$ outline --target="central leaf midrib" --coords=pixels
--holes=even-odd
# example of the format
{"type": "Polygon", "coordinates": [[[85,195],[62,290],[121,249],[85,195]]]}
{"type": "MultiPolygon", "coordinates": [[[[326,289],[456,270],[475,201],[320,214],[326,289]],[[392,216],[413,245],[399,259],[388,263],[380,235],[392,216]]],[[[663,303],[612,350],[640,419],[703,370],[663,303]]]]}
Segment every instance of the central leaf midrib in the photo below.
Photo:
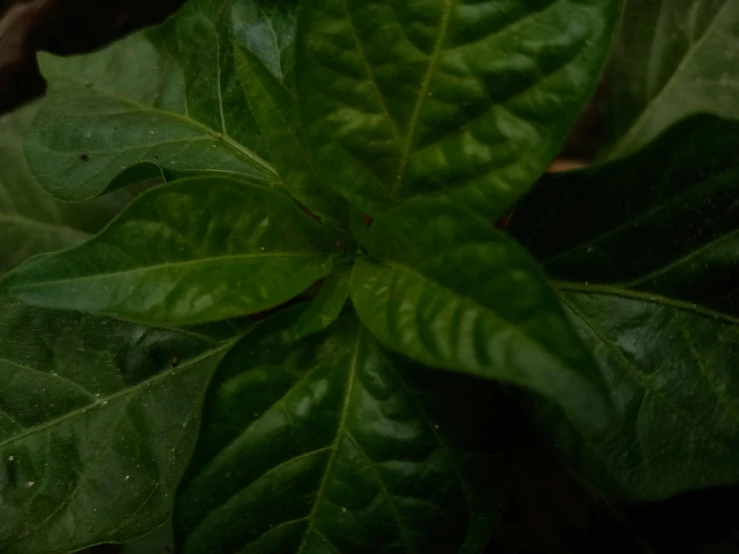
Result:
{"type": "Polygon", "coordinates": [[[361,327],[357,332],[356,342],[349,366],[347,382],[340,416],[334,440],[331,446],[332,450],[326,465],[311,511],[308,516],[308,525],[298,548],[296,554],[303,554],[309,539],[310,533],[314,531],[319,506],[323,501],[323,497],[330,475],[339,452],[342,438],[346,432],[346,423],[357,375],[357,368],[361,339],[361,327]]]}
{"type": "Polygon", "coordinates": [[[188,116],[164,110],[143,104],[135,100],[120,95],[111,91],[101,89],[97,87],[88,87],[86,83],[82,83],[69,76],[65,76],[64,79],[79,87],[83,87],[87,90],[92,90],[101,95],[135,107],[140,110],[145,112],[152,113],[178,120],[196,128],[217,140],[221,141],[252,164],[268,173],[273,178],[278,179],[278,174],[275,168],[258,155],[234,140],[225,134],[217,131],[198,121],[188,116]]]}
{"type": "Polygon", "coordinates": [[[82,281],[89,281],[100,280],[108,278],[171,268],[176,268],[189,265],[206,264],[212,262],[268,258],[305,258],[318,260],[319,259],[315,254],[303,253],[288,253],[275,254],[273,253],[254,253],[229,256],[220,256],[216,257],[202,258],[180,262],[172,262],[105,273],[94,274],[47,281],[35,281],[12,285],[9,289],[14,290],[34,289],[38,287],[51,286],[67,283],[82,281]]]}
{"type": "Polygon", "coordinates": [[[667,306],[675,309],[689,311],[705,317],[711,317],[735,325],[739,325],[739,317],[706,308],[697,304],[661,295],[656,293],[637,291],[608,284],[590,284],[568,281],[550,280],[551,286],[558,290],[584,294],[596,294],[622,297],[637,301],[650,302],[667,306]]]}
{"type": "Polygon", "coordinates": [[[196,357],[181,364],[175,368],[164,370],[151,377],[132,386],[123,388],[107,396],[97,398],[97,401],[35,426],[27,428],[22,432],[0,441],[0,449],[21,439],[80,416],[96,408],[104,408],[111,402],[135,393],[144,388],[177,375],[188,370],[200,362],[217,353],[232,346],[233,340],[222,345],[211,349],[196,357]]]}
{"type": "Polygon", "coordinates": [[[451,15],[460,0],[444,0],[444,6],[435,43],[422,84],[417,102],[415,102],[401,156],[401,164],[397,179],[392,190],[392,196],[396,199],[400,196],[407,172],[408,164],[411,155],[411,151],[415,143],[417,129],[422,111],[425,104],[433,77],[437,68],[450,26],[451,15]]]}

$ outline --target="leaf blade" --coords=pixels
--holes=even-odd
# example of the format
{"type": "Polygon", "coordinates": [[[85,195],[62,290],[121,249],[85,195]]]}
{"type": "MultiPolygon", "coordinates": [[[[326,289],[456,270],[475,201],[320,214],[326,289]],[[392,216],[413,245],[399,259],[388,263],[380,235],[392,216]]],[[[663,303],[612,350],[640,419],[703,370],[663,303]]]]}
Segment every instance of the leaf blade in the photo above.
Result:
{"type": "Polygon", "coordinates": [[[736,180],[739,169],[735,157],[737,123],[710,116],[695,116],[675,125],[647,148],[624,159],[547,180],[520,204],[511,222],[510,230],[545,263],[576,328],[595,356],[612,391],[617,415],[609,426],[591,429],[567,420],[542,402],[527,402],[537,423],[574,467],[605,492],[637,501],[662,499],[692,489],[737,484],[739,476],[731,459],[736,457],[739,416],[734,395],[738,384],[732,361],[739,324],[736,299],[738,262],[736,180]],[[657,155],[664,163],[654,164],[657,155]]]}
{"type": "Polygon", "coordinates": [[[112,186],[123,186],[131,183],[116,178],[126,167],[148,162],[172,171],[195,170],[217,170],[238,173],[269,183],[276,182],[274,169],[256,152],[261,140],[249,126],[253,120],[233,73],[233,62],[227,6],[199,0],[189,3],[169,21],[155,30],[136,34],[97,53],[65,59],[45,57],[43,71],[52,84],[48,99],[27,142],[26,155],[35,177],[53,195],[68,201],[80,201],[108,192],[112,186]],[[188,34],[199,30],[204,33],[202,42],[192,41],[188,34]],[[224,128],[227,118],[232,128],[224,128]]]}
{"type": "Polygon", "coordinates": [[[276,306],[298,294],[330,271],[329,254],[333,245],[321,228],[309,220],[289,198],[273,190],[238,181],[216,177],[197,177],[163,185],[142,195],[99,235],[83,245],[64,252],[38,257],[15,272],[4,284],[10,293],[40,305],[109,314],[146,323],[165,325],[192,325],[247,315],[276,306]]]}
{"type": "Polygon", "coordinates": [[[141,535],[169,516],[171,497],[183,472],[196,438],[200,410],[208,381],[224,348],[177,332],[147,329],[120,322],[76,314],[39,310],[4,297],[0,328],[0,370],[4,375],[0,422],[0,457],[3,467],[0,500],[0,543],[5,553],[38,552],[61,553],[106,541],[121,541],[141,535]],[[61,336],[53,331],[61,326],[66,330],[61,336]],[[181,362],[172,367],[174,355],[181,362]]]}
{"type": "Polygon", "coordinates": [[[299,553],[333,546],[340,551],[367,546],[389,552],[474,552],[486,540],[491,520],[495,518],[506,481],[502,474],[490,476],[490,463],[502,471],[494,442],[476,433],[465,416],[482,407],[472,394],[465,404],[451,394],[448,377],[422,372],[428,382],[411,368],[392,370],[398,361],[385,358],[367,335],[359,336],[355,321],[345,317],[340,327],[336,326],[321,338],[291,344],[291,339],[272,337],[241,341],[240,348],[221,368],[210,398],[207,432],[180,495],[175,526],[182,552],[195,553],[215,549],[251,552],[299,553]],[[395,403],[397,417],[406,412],[422,419],[408,424],[409,435],[385,436],[377,425],[391,415],[367,408],[389,401],[395,403]],[[407,494],[424,494],[432,503],[443,497],[452,505],[474,516],[467,528],[464,517],[449,509],[448,525],[440,531],[427,523],[438,517],[438,511],[403,498],[407,494]],[[314,397],[312,410],[295,410],[320,381],[326,384],[322,394],[314,397]],[[438,384],[445,383],[452,409],[438,399],[406,387],[421,387],[423,391],[444,391],[438,384]],[[441,436],[455,447],[481,449],[464,455],[454,449],[456,460],[441,448],[441,436]],[[431,490],[422,485],[427,478],[413,468],[425,465],[436,478],[431,490]],[[408,455],[402,469],[389,460],[401,450],[408,455]],[[433,462],[424,462],[419,453],[439,448],[433,462]],[[228,523],[249,516],[250,529],[228,523]],[[479,486],[462,492],[458,480],[479,486]],[[387,461],[368,462],[368,457],[389,456],[387,461]],[[243,405],[245,394],[255,399],[248,408],[243,405]],[[280,496],[268,493],[275,485],[283,491],[280,496]],[[250,460],[248,466],[231,464],[235,460],[250,460]],[[381,391],[389,393],[394,400],[384,400],[381,391]],[[302,428],[314,429],[312,434],[301,433],[302,428]],[[382,500],[371,501],[376,491],[382,500]],[[461,472],[454,478],[453,465],[461,472]],[[216,484],[230,482],[228,489],[216,484]],[[259,450],[260,456],[248,455],[259,450]]]}
{"type": "Polygon", "coordinates": [[[593,86],[603,60],[618,7],[618,2],[591,2],[577,5],[549,2],[531,6],[516,1],[501,8],[487,2],[472,4],[443,0],[400,7],[386,0],[365,2],[336,0],[310,4],[299,14],[296,82],[301,113],[317,163],[329,184],[366,214],[375,215],[402,199],[424,195],[444,195],[494,219],[542,173],[593,86]]]}
{"type": "Polygon", "coordinates": [[[334,263],[334,267],[331,274],[327,277],[317,297],[300,317],[295,324],[296,339],[302,339],[310,335],[318,333],[330,326],[340,315],[349,296],[349,282],[351,274],[351,264],[344,259],[334,263]]]}
{"type": "Polygon", "coordinates": [[[612,143],[605,153],[608,159],[622,158],[639,150],[681,119],[700,113],[709,113],[726,118],[736,119],[739,115],[736,109],[735,41],[739,33],[738,3],[734,0],[709,1],[699,0],[660,1],[647,4],[626,0],[622,28],[614,48],[615,55],[611,63],[614,85],[611,95],[611,125],[612,143]]]}
{"type": "Polygon", "coordinates": [[[596,420],[608,419],[610,410],[608,395],[596,367],[570,327],[543,275],[524,251],[485,220],[453,205],[426,200],[410,202],[388,211],[372,223],[368,248],[383,264],[359,260],[354,268],[350,285],[353,303],[361,320],[385,346],[428,365],[492,379],[500,379],[530,388],[564,405],[573,416],[596,420]]]}

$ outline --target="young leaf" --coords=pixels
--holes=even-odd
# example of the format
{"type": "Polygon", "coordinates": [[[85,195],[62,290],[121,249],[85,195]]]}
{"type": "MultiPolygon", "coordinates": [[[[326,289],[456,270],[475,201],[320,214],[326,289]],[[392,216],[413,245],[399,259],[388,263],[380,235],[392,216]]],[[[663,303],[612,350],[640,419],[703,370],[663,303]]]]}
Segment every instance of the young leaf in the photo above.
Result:
{"type": "Polygon", "coordinates": [[[76,245],[88,238],[90,232],[96,232],[133,197],[131,193],[122,191],[118,194],[81,205],[72,205],[56,201],[40,188],[31,175],[23,156],[22,141],[30,125],[30,120],[36,113],[38,105],[31,105],[0,119],[0,237],[0,274],[15,267],[33,255],[76,245]]]}
{"type": "Polygon", "coordinates": [[[147,329],[122,322],[73,313],[40,310],[0,296],[0,456],[0,550],[5,554],[62,554],[101,542],[131,540],[164,522],[171,510],[174,493],[194,446],[207,384],[225,349],[192,335],[173,331],[147,329]]]}
{"type": "Polygon", "coordinates": [[[26,144],[26,154],[34,176],[51,194],[68,201],[77,201],[101,194],[112,188],[130,184],[129,180],[116,178],[123,170],[139,163],[149,163],[171,170],[212,170],[247,175],[259,180],[276,181],[274,169],[256,153],[261,143],[233,68],[232,37],[230,29],[230,2],[192,0],[164,26],[148,33],[139,33],[95,54],[66,58],[42,57],[42,67],[51,84],[49,96],[26,144]]]}
{"type": "Polygon", "coordinates": [[[456,206],[426,199],[408,202],[383,214],[373,222],[369,236],[368,248],[383,264],[359,259],[353,270],[350,285],[351,296],[360,319],[384,345],[427,365],[503,380],[532,389],[565,407],[574,416],[597,423],[609,417],[609,399],[596,366],[570,326],[544,276],[522,248],[484,219],[456,206]]]}
{"type": "Polygon", "coordinates": [[[435,0],[397,3],[391,0],[322,0],[303,3],[299,18],[295,71],[299,106],[314,156],[326,182],[366,213],[374,215],[401,199],[422,195],[443,194],[493,219],[499,215],[546,169],[595,84],[608,49],[619,8],[619,0],[560,1],[484,1],[435,0]]]}
{"type": "Polygon", "coordinates": [[[739,0],[626,0],[620,31],[615,44],[609,74],[611,94],[608,104],[613,144],[606,154],[611,158],[622,157],[638,150],[683,118],[703,112],[735,119],[739,118],[739,74],[737,67],[739,32],[739,0]]]}
{"type": "Polygon", "coordinates": [[[306,312],[301,315],[295,326],[296,338],[301,339],[307,336],[321,332],[332,324],[340,315],[349,296],[349,282],[352,265],[348,260],[341,260],[335,263],[332,272],[326,279],[317,297],[310,305],[306,312]]]}
{"type": "Polygon", "coordinates": [[[58,253],[39,256],[17,270],[6,282],[7,291],[19,298],[42,306],[108,314],[143,323],[169,325],[191,325],[235,317],[265,310],[281,304],[301,292],[330,271],[329,252],[336,247],[320,226],[309,219],[289,197],[275,190],[221,177],[199,177],[179,181],[156,188],[140,196],[100,234],[81,246],[58,253]]]}
{"type": "Polygon", "coordinates": [[[386,355],[353,317],[346,317],[321,335],[291,344],[284,333],[253,335],[242,340],[221,364],[206,401],[204,423],[196,453],[178,494],[175,516],[175,532],[182,554],[233,552],[260,554],[306,554],[310,552],[382,552],[390,554],[469,554],[482,552],[508,492],[507,460],[495,428],[490,388],[466,378],[425,370],[386,355]]]}
{"type": "Polygon", "coordinates": [[[510,228],[542,261],[551,274],[574,323],[595,356],[609,384],[618,415],[611,426],[592,432],[540,403],[533,408],[537,421],[570,462],[594,483],[609,492],[637,500],[660,499],[689,489],[739,483],[739,377],[735,364],[739,332],[739,164],[736,153],[739,124],[702,115],[683,122],[638,155],[577,173],[558,175],[544,182],[516,210],[510,228]]]}

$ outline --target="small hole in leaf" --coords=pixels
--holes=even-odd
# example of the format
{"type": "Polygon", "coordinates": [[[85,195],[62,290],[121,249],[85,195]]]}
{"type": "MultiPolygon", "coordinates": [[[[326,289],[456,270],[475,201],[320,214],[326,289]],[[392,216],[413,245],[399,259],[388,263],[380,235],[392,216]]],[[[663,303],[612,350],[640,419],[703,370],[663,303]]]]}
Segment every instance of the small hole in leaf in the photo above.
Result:
{"type": "Polygon", "coordinates": [[[79,159],[84,162],[86,162],[89,160],[89,156],[87,153],[83,152],[79,154],[79,159]]]}

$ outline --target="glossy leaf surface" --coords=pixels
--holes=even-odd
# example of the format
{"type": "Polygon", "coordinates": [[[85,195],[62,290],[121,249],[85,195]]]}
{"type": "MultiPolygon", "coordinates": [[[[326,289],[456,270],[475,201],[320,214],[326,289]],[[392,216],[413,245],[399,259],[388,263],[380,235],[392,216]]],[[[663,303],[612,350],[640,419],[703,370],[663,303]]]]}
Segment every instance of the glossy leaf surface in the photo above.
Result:
{"type": "Polygon", "coordinates": [[[224,349],[186,333],[148,329],[104,318],[32,308],[3,296],[0,300],[0,443],[0,549],[4,554],[65,553],[99,542],[128,540],[137,537],[164,521],[170,513],[175,490],[195,444],[206,385],[224,349]]]}
{"type": "Polygon", "coordinates": [[[134,197],[131,193],[122,191],[118,194],[81,205],[71,205],[56,201],[40,188],[31,175],[23,155],[22,142],[29,129],[31,119],[37,111],[37,105],[32,105],[0,119],[0,238],[0,274],[20,264],[33,255],[79,244],[89,237],[88,233],[97,231],[129,201],[134,197]]]}
{"type": "Polygon", "coordinates": [[[352,317],[340,320],[324,334],[291,344],[284,333],[260,333],[243,339],[221,364],[209,393],[199,445],[178,497],[175,527],[182,554],[229,552],[269,554],[346,553],[479,553],[483,549],[506,496],[508,477],[504,451],[496,436],[491,389],[459,376],[440,374],[404,363],[385,354],[352,317]]]}
{"type": "Polygon", "coordinates": [[[491,218],[501,213],[544,172],[595,85],[618,15],[618,0],[559,1],[474,1],[436,0],[399,3],[391,0],[326,0],[303,3],[298,26],[296,79],[301,115],[309,133],[308,141],[326,181],[365,213],[374,215],[403,198],[441,193],[491,218]]]}
{"type": "Polygon", "coordinates": [[[192,0],[163,26],[147,33],[139,33],[95,54],[68,58],[43,57],[42,67],[51,84],[51,91],[26,146],[27,157],[35,177],[52,194],[62,199],[76,201],[98,195],[113,187],[129,184],[130,180],[115,179],[124,170],[136,164],[149,163],[170,170],[214,170],[245,175],[267,182],[277,181],[270,165],[258,155],[262,143],[235,73],[233,55],[234,28],[232,1],[192,0]]]}
{"type": "Polygon", "coordinates": [[[316,299],[312,301],[306,312],[302,314],[296,323],[295,328],[296,338],[302,338],[320,332],[327,328],[339,317],[349,296],[349,283],[352,265],[349,260],[340,260],[334,262],[332,273],[326,278],[316,299]]]}
{"type": "Polygon", "coordinates": [[[330,271],[329,252],[336,247],[319,225],[311,221],[289,197],[272,189],[220,177],[203,177],[179,181],[153,189],[141,196],[100,234],[85,244],[63,252],[37,257],[18,270],[7,282],[7,289],[15,296],[38,305],[109,314],[148,324],[193,325],[262,311],[280,304],[301,292],[330,271]]]}
{"type": "Polygon", "coordinates": [[[612,146],[607,152],[610,158],[622,157],[638,150],[683,118],[700,113],[710,113],[727,118],[739,118],[739,0],[626,0],[621,28],[614,46],[609,77],[611,93],[608,103],[612,146]]]}
{"type": "Polygon", "coordinates": [[[573,415],[598,422],[608,417],[608,398],[596,366],[570,326],[544,276],[522,248],[484,219],[453,205],[426,200],[407,203],[385,213],[373,222],[369,236],[368,248],[382,263],[359,259],[353,271],[350,286],[352,300],[361,320],[386,346],[428,365],[511,382],[531,389],[561,404],[573,415]]]}
{"type": "Polygon", "coordinates": [[[739,374],[736,370],[736,350],[739,343],[739,247],[737,187],[739,171],[736,155],[738,124],[701,115],[679,125],[640,154],[621,161],[546,181],[517,209],[510,228],[544,261],[578,330],[591,349],[608,380],[618,415],[611,426],[593,432],[567,420],[550,407],[536,406],[537,419],[569,461],[591,481],[608,492],[639,500],[663,498],[689,489],[739,483],[739,374]]]}

